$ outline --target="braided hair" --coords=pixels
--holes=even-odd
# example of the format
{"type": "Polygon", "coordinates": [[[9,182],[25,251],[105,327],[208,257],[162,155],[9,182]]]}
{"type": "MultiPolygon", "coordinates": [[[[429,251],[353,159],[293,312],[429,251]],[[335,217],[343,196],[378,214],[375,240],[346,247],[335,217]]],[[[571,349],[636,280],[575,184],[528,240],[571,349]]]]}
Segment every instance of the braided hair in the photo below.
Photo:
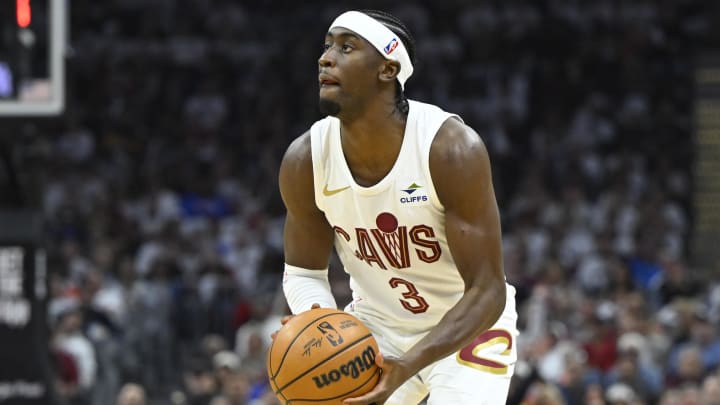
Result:
{"type": "MultiPolygon", "coordinates": [[[[411,61],[411,63],[415,64],[415,42],[408,28],[396,17],[386,12],[375,10],[361,10],[361,12],[371,17],[379,22],[396,34],[405,46],[411,61]]],[[[402,87],[398,82],[396,86],[396,108],[405,115],[409,112],[409,104],[402,87]]]]}

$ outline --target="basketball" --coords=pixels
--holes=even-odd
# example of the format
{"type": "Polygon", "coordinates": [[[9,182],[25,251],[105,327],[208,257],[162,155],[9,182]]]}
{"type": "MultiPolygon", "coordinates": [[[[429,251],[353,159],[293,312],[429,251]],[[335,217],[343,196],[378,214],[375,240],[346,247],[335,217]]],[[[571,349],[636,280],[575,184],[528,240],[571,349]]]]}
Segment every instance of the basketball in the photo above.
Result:
{"type": "Polygon", "coordinates": [[[267,369],[271,387],[281,403],[288,405],[321,404],[341,404],[343,399],[359,396],[371,390],[377,383],[382,371],[374,362],[379,351],[377,343],[368,328],[358,319],[346,312],[336,309],[318,308],[301,313],[289,320],[278,332],[268,352],[267,361],[267,369]]]}

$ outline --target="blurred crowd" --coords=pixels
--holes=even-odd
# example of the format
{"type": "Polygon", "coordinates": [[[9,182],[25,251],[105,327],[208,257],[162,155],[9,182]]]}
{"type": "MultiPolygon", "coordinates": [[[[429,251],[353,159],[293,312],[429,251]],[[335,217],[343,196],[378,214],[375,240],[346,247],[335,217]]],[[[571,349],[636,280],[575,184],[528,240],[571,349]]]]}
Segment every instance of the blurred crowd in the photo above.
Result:
{"type": "MultiPolygon", "coordinates": [[[[277,403],[267,385],[264,354],[286,308],[281,292],[283,207],[277,190],[277,169],[286,146],[320,117],[317,110],[316,65],[325,31],[334,16],[349,8],[384,8],[407,23],[417,40],[418,66],[407,87],[409,98],[432,102],[461,115],[484,139],[490,152],[503,224],[506,275],[518,291],[521,337],[517,343],[520,353],[509,404],[720,404],[720,283],[701,269],[691,267],[693,56],[712,25],[702,1],[613,0],[402,1],[389,8],[382,2],[241,2],[229,0],[72,1],[66,111],[60,119],[27,121],[19,125],[13,152],[22,163],[21,180],[45,216],[51,291],[49,314],[55,383],[64,404],[194,404],[269,405],[277,403]]],[[[340,305],[350,301],[345,276],[334,260],[330,277],[340,305]]]]}

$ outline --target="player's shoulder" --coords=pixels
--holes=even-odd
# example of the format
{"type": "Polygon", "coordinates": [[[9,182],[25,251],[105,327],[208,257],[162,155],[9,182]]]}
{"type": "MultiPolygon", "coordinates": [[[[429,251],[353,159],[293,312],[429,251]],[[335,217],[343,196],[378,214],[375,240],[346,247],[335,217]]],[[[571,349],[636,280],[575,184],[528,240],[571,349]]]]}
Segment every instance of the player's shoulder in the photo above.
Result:
{"type": "Polygon", "coordinates": [[[472,160],[480,158],[487,158],[487,150],[479,134],[471,127],[455,117],[450,117],[443,122],[433,140],[430,151],[430,156],[431,160],[439,161],[458,164],[463,163],[467,160],[472,160]]]}
{"type": "Polygon", "coordinates": [[[304,161],[312,159],[312,140],[314,136],[320,136],[327,135],[333,126],[333,121],[337,121],[337,118],[328,116],[313,123],[309,129],[292,141],[287,149],[283,160],[287,159],[295,161],[299,159],[304,161]]]}
{"type": "Polygon", "coordinates": [[[300,180],[304,178],[312,178],[312,150],[310,129],[293,140],[288,147],[282,159],[280,170],[280,186],[296,184],[300,180]]]}
{"type": "Polygon", "coordinates": [[[312,155],[311,136],[311,131],[307,130],[302,134],[294,139],[287,148],[283,158],[283,162],[287,161],[292,162],[305,161],[303,160],[311,159],[312,155]]]}
{"type": "Polygon", "coordinates": [[[431,153],[439,153],[442,155],[456,151],[463,146],[468,147],[472,147],[482,145],[482,141],[478,133],[464,122],[458,115],[448,111],[437,105],[423,102],[416,100],[409,100],[411,107],[415,112],[416,117],[420,116],[431,117],[436,120],[439,119],[437,131],[432,139],[431,153]]]}
{"type": "Polygon", "coordinates": [[[431,146],[429,160],[429,169],[439,200],[446,209],[451,209],[472,212],[472,204],[479,206],[478,199],[482,199],[491,188],[491,170],[490,161],[487,150],[480,136],[474,129],[455,118],[449,118],[443,124],[438,131],[431,146]]]}

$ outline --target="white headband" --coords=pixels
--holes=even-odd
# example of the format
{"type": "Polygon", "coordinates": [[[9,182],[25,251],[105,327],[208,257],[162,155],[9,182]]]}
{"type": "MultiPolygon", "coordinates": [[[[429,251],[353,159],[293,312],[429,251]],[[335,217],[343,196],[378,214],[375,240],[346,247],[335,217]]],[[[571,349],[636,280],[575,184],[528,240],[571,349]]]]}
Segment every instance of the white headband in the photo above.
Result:
{"type": "Polygon", "coordinates": [[[328,30],[338,27],[342,27],[351,30],[361,36],[376,48],[384,58],[397,61],[400,65],[400,71],[397,76],[398,81],[403,89],[406,81],[413,73],[413,66],[405,45],[391,30],[381,23],[373,18],[363,13],[356,11],[349,11],[342,14],[335,19],[328,30]]]}

